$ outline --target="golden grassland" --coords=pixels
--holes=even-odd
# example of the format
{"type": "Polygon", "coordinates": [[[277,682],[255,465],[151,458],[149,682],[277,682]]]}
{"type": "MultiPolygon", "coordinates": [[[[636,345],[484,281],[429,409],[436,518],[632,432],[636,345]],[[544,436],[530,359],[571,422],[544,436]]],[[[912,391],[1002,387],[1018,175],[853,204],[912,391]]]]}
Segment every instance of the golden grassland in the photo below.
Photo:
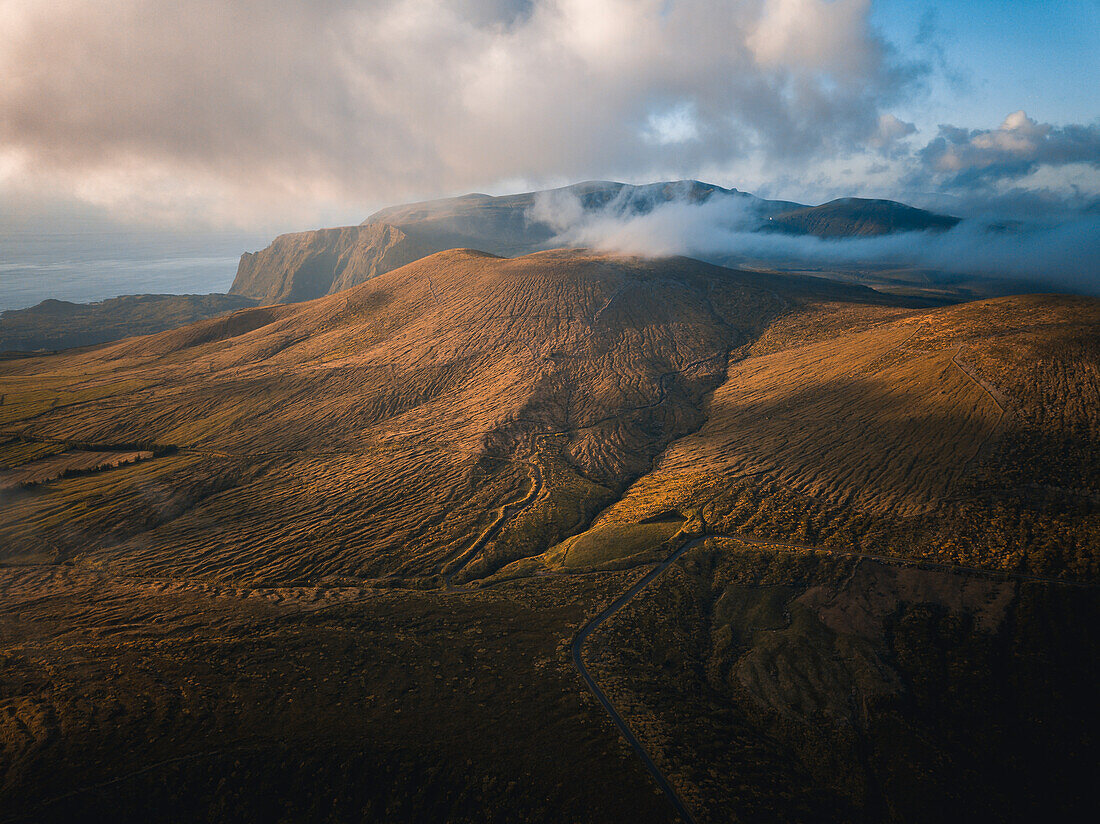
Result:
{"type": "Polygon", "coordinates": [[[40,483],[0,490],[0,806],[17,820],[248,820],[667,821],[674,816],[573,670],[568,645],[583,625],[690,536],[711,535],[594,634],[586,653],[597,678],[700,820],[928,820],[934,797],[971,807],[992,786],[1007,801],[990,814],[1036,811],[1029,792],[1060,795],[1059,810],[1078,810],[1071,760],[1088,764],[1090,726],[1067,728],[1067,717],[1088,714],[1082,674],[1095,660],[1095,591],[1028,579],[1094,584],[1100,571],[1099,303],[1086,299],[1031,295],[927,310],[839,284],[726,270],[684,259],[654,261],[558,250],[511,260],[455,249],[312,302],[254,308],[151,336],[56,355],[0,361],[0,465],[40,483]],[[104,455],[152,454],[131,465],[100,466],[104,455]],[[981,747],[998,754],[979,769],[969,763],[981,747]],[[52,478],[51,466],[96,470],[52,478]]]}
{"type": "MultiPolygon", "coordinates": [[[[226,577],[247,576],[315,581],[328,577],[426,576],[439,571],[484,529],[485,513],[522,494],[531,460],[545,461],[549,482],[530,508],[475,562],[501,565],[516,550],[500,551],[517,528],[542,536],[522,552],[537,555],[552,537],[580,529],[628,478],[645,470],[662,447],[700,422],[702,400],[723,378],[727,348],[747,335],[709,311],[708,281],[724,270],[683,261],[669,268],[633,261],[548,253],[514,261],[455,251],[440,255],[353,290],[300,306],[254,309],[154,336],[69,355],[7,362],[0,373],[0,392],[10,406],[8,433],[30,439],[55,439],[94,444],[149,443],[179,448],[173,461],[120,476],[100,495],[89,482],[67,483],[9,503],[21,515],[0,528],[8,553],[20,554],[31,544],[57,547],[58,559],[96,556],[122,567],[226,577]],[[63,532],[55,518],[37,513],[70,511],[63,532]],[[57,401],[75,374],[73,398],[57,401]],[[148,498],[157,499],[163,518],[151,513],[148,498]]],[[[775,298],[743,286],[735,297],[746,304],[746,329],[775,298]]]]}
{"type": "Polygon", "coordinates": [[[1100,405],[1095,302],[1083,299],[1011,298],[920,313],[873,328],[776,351],[771,340],[764,353],[731,365],[729,380],[711,398],[706,425],[666,450],[654,471],[640,478],[600,521],[638,521],[669,509],[697,513],[712,532],[744,532],[832,547],[928,559],[969,566],[1094,580],[1098,573],[1097,434],[1100,405]]]}

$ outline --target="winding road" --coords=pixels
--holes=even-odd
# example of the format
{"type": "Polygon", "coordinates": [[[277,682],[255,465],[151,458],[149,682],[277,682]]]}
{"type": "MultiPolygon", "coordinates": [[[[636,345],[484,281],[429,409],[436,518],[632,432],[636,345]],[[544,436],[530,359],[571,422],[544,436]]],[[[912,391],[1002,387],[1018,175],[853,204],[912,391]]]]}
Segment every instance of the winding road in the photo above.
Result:
{"type": "Polygon", "coordinates": [[[574,638],[571,649],[573,661],[586,685],[606,711],[624,738],[650,773],[684,824],[695,824],[695,820],[672,786],[630,729],[628,725],[599,686],[586,667],[583,660],[583,647],[591,633],[622,608],[685,553],[711,536],[703,536],[688,541],[642,578],[597,616],[587,623],[574,638]]]}
{"type": "Polygon", "coordinates": [[[797,544],[788,544],[766,540],[746,534],[705,534],[688,540],[584,626],[575,637],[571,646],[572,659],[584,682],[610,717],[620,733],[650,773],[683,822],[693,824],[695,820],[680,797],[587,669],[583,659],[584,646],[591,634],[644,590],[684,554],[709,539],[733,539],[745,544],[782,552],[816,552],[838,557],[847,557],[900,566],[907,566],[955,573],[1072,587],[1090,587],[1088,583],[993,570],[958,566],[921,560],[882,556],[797,544]]]}

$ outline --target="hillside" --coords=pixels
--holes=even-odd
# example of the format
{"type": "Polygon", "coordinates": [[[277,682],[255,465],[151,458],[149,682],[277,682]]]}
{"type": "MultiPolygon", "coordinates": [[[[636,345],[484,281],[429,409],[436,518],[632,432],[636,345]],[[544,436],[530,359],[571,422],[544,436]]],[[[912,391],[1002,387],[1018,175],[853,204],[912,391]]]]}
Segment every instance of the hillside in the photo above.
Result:
{"type": "Polygon", "coordinates": [[[965,807],[976,820],[1031,820],[1045,809],[1071,820],[1088,808],[1087,771],[1096,758],[1090,673],[1098,658],[1100,551],[1100,301],[1055,295],[1003,298],[931,309],[831,280],[725,269],[686,258],[646,259],[556,249],[513,258],[457,248],[429,255],[312,301],[254,307],[157,334],[88,349],[0,362],[0,764],[0,808],[29,820],[218,820],[673,821],[680,801],[695,821],[922,821],[965,807]]]}
{"type": "MultiPolygon", "coordinates": [[[[590,517],[626,480],[644,470],[666,442],[700,424],[702,399],[721,382],[728,350],[746,341],[783,305],[782,298],[723,270],[685,259],[668,264],[550,252],[512,260],[462,250],[438,254],[349,290],[310,303],[246,310],[233,316],[49,362],[19,361],[6,368],[4,423],[32,436],[95,443],[151,442],[179,447],[180,452],[141,469],[168,489],[184,484],[178,515],[150,529],[146,505],[121,498],[50,540],[65,555],[103,541],[107,522],[118,561],[259,578],[292,574],[296,580],[315,582],[328,575],[437,574],[484,525],[485,513],[522,494],[542,471],[549,485],[540,498],[548,538],[590,517]],[[224,521],[233,512],[234,531],[212,540],[192,522],[224,521]],[[313,536],[306,546],[285,528],[288,505],[299,512],[294,519],[313,536]],[[447,520],[425,533],[424,513],[445,513],[447,520]],[[130,532],[143,561],[118,546],[130,532]],[[297,494],[303,482],[317,487],[308,499],[297,494]],[[370,500],[369,514],[352,505],[353,500],[370,500]],[[34,415],[28,429],[19,424],[24,413],[34,415]]],[[[47,495],[27,498],[5,537],[8,555],[41,551],[41,526],[74,501],[47,495]]]]}
{"type": "Polygon", "coordinates": [[[241,309],[254,304],[252,299],[234,295],[209,294],[205,295],[127,295],[90,304],[79,304],[50,299],[27,309],[5,311],[0,316],[0,351],[19,351],[54,350],[98,344],[132,336],[150,334],[241,309]]]}
{"type": "Polygon", "coordinates": [[[938,214],[892,201],[857,198],[842,198],[819,206],[797,208],[769,216],[766,228],[796,235],[811,235],[822,238],[868,237],[903,232],[928,231],[942,231],[952,228],[960,222],[958,218],[938,214]]]}

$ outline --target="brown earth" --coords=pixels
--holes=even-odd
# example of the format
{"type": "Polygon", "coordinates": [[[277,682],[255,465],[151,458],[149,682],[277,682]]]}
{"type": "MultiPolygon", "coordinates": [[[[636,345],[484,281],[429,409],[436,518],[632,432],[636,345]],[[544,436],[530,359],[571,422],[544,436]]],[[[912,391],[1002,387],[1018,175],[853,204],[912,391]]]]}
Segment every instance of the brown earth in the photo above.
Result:
{"type": "Polygon", "coordinates": [[[249,309],[175,330],[87,350],[0,362],[0,459],[27,474],[86,450],[149,451],[152,459],[0,492],[0,805],[11,820],[416,820],[661,821],[674,815],[571,668],[569,640],[591,618],[690,535],[729,534],[694,549],[592,636],[592,670],[699,820],[922,820],[937,789],[962,806],[995,792],[994,814],[1035,812],[1027,798],[1060,796],[1066,815],[1079,808],[1067,763],[1089,763],[1094,727],[1067,721],[1088,714],[1084,674],[1095,663],[1100,481],[1096,474],[1100,303],[1080,298],[1022,296],[930,310],[829,281],[738,272],[685,259],[649,260],[558,250],[512,259],[459,249],[433,255],[316,301],[249,309]],[[957,777],[974,753],[963,732],[1000,754],[966,781],[957,777]],[[1022,706],[1035,728],[1061,733],[1018,733],[1012,719],[1022,706]],[[972,713],[995,682],[995,701],[972,713]]]}
{"type": "Polygon", "coordinates": [[[164,295],[147,294],[122,296],[88,304],[80,304],[56,300],[46,300],[32,307],[0,313],[0,352],[31,352],[41,350],[60,350],[80,346],[90,346],[132,336],[151,334],[231,312],[253,305],[257,301],[238,295],[164,295]]]}

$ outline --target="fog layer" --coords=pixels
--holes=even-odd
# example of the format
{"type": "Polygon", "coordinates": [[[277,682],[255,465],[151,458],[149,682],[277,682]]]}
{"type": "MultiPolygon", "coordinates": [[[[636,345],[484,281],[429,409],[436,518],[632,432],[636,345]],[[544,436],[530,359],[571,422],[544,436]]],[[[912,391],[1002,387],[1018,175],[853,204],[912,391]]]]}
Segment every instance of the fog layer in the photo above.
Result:
{"type": "Polygon", "coordinates": [[[951,230],[935,232],[909,232],[869,237],[825,239],[814,236],[783,234],[770,226],[766,206],[748,195],[717,195],[701,203],[680,199],[657,205],[641,214],[622,201],[614,201],[601,209],[586,211],[574,194],[559,192],[541,196],[529,217],[549,224],[556,231],[555,245],[582,246],[608,251],[651,256],[684,255],[722,263],[759,262],[798,267],[908,267],[932,270],[943,278],[960,275],[1013,279],[1058,290],[1100,294],[1100,215],[1084,214],[1055,223],[1002,223],[976,219],[964,220],[951,230]]]}

